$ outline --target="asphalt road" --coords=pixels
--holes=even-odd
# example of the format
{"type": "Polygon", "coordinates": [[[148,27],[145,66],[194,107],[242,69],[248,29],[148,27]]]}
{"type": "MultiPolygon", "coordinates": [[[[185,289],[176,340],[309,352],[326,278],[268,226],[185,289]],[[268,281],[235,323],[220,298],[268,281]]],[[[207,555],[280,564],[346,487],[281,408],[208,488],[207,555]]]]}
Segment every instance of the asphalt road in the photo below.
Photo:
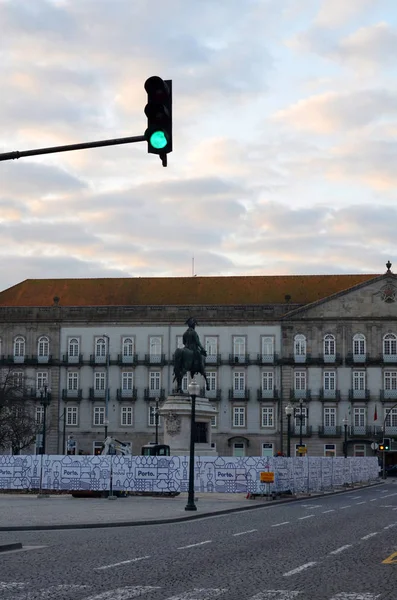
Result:
{"type": "Polygon", "coordinates": [[[397,551],[397,484],[387,484],[342,494],[227,515],[180,523],[128,528],[6,533],[0,534],[0,543],[22,542],[25,550],[0,554],[0,600],[126,600],[141,596],[145,600],[208,600],[215,598],[226,600],[397,600],[397,556],[388,563],[381,562],[397,551]]]}

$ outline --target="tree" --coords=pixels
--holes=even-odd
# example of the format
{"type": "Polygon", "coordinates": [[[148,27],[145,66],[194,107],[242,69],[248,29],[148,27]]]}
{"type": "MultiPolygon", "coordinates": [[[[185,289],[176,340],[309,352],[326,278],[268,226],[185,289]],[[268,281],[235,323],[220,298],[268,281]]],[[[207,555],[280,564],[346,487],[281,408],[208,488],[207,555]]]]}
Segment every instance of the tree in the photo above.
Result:
{"type": "Polygon", "coordinates": [[[11,449],[12,454],[19,454],[21,450],[30,447],[34,442],[41,429],[41,424],[36,421],[34,406],[31,398],[28,394],[23,380],[19,377],[19,373],[10,368],[6,372],[2,372],[0,376],[0,449],[11,449]]]}

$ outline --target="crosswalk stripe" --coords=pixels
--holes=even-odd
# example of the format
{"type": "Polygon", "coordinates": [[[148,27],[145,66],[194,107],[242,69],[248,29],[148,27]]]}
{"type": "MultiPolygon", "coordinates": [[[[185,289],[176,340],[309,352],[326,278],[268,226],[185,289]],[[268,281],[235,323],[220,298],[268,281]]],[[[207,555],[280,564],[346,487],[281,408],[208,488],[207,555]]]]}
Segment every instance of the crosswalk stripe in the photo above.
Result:
{"type": "Polygon", "coordinates": [[[169,598],[166,600],[209,600],[215,598],[228,591],[227,589],[216,588],[212,589],[196,589],[192,591],[176,595],[169,598]]]}
{"type": "Polygon", "coordinates": [[[19,589],[23,588],[25,585],[25,583],[17,582],[0,582],[0,590],[5,590],[18,588],[19,589]]]}
{"type": "Polygon", "coordinates": [[[106,591],[94,596],[90,596],[89,598],[85,598],[82,600],[128,600],[132,598],[138,597],[152,591],[161,589],[160,587],[154,586],[128,586],[126,587],[118,588],[111,590],[106,591]]]}
{"type": "Polygon", "coordinates": [[[301,592],[297,591],[285,590],[269,590],[264,592],[261,592],[251,598],[251,600],[291,600],[297,597],[301,592]]]}

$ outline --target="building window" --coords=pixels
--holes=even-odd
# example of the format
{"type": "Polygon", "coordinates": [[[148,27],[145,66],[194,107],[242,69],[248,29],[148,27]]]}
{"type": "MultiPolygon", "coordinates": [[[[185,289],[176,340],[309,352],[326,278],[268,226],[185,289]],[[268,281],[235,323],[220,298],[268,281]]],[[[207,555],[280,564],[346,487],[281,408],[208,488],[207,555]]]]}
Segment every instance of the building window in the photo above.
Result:
{"type": "Polygon", "coordinates": [[[78,407],[75,407],[70,406],[66,407],[66,425],[69,426],[77,426],[78,424],[78,407]]]}
{"type": "Polygon", "coordinates": [[[262,407],[261,412],[261,426],[264,428],[273,428],[274,426],[274,408],[272,407],[262,407]]]}
{"type": "Polygon", "coordinates": [[[245,445],[243,442],[237,443],[236,441],[233,446],[233,456],[238,457],[244,457],[245,455],[245,445]]]}
{"type": "Polygon", "coordinates": [[[262,374],[262,391],[265,392],[272,392],[274,388],[274,376],[273,371],[263,371],[262,374]]]}
{"type": "Polygon", "coordinates": [[[331,334],[327,334],[324,338],[324,359],[330,361],[334,361],[336,356],[335,336],[331,334]]]}
{"type": "Polygon", "coordinates": [[[336,448],[335,444],[325,444],[324,447],[324,456],[327,457],[335,457],[336,455],[336,448]]]}
{"type": "Polygon", "coordinates": [[[274,358],[274,337],[264,336],[261,339],[261,346],[262,362],[272,362],[274,358]]]}
{"type": "Polygon", "coordinates": [[[94,407],[93,412],[93,425],[96,426],[100,426],[104,425],[105,417],[105,407],[94,407]]]}
{"type": "Polygon", "coordinates": [[[37,425],[43,424],[44,416],[44,406],[39,405],[35,407],[35,420],[37,425]]]}
{"type": "Polygon", "coordinates": [[[295,408],[294,416],[295,424],[295,430],[300,430],[301,424],[301,420],[302,422],[302,432],[304,433],[306,432],[307,420],[307,407],[300,407],[300,406],[295,408]],[[300,416],[302,413],[302,421],[300,417],[300,416]]]}
{"type": "Polygon", "coordinates": [[[365,457],[366,455],[366,445],[364,444],[355,444],[354,447],[354,456],[357,457],[365,457]]]}
{"type": "Polygon", "coordinates": [[[94,389],[97,391],[101,391],[105,390],[106,384],[106,373],[104,372],[95,372],[94,377],[94,389]]]}
{"type": "Polygon", "coordinates": [[[161,337],[155,336],[157,337],[150,337],[149,339],[150,355],[150,360],[153,362],[160,362],[161,358],[162,348],[162,342],[161,337]]]}
{"type": "Polygon", "coordinates": [[[133,407],[131,406],[122,406],[121,409],[121,426],[132,426],[133,424],[133,407]]]}
{"type": "Polygon", "coordinates": [[[122,342],[122,354],[124,358],[132,358],[134,354],[134,342],[133,338],[129,337],[128,338],[124,338],[122,342]]]}
{"type": "Polygon", "coordinates": [[[237,337],[233,337],[233,355],[234,359],[236,362],[240,361],[244,362],[245,360],[246,346],[246,342],[245,337],[241,336],[235,336],[237,337]]]}
{"type": "Polygon", "coordinates": [[[364,391],[365,389],[366,375],[365,371],[353,371],[353,390],[356,391],[364,391]]]}
{"type": "Polygon", "coordinates": [[[324,391],[326,392],[331,391],[335,391],[336,387],[336,373],[333,371],[325,371],[323,375],[324,391]]]}
{"type": "Polygon", "coordinates": [[[304,361],[306,358],[306,337],[302,334],[297,334],[294,338],[294,357],[295,361],[304,361]]]}
{"type": "Polygon", "coordinates": [[[102,338],[97,338],[95,342],[95,357],[98,358],[102,358],[102,359],[106,357],[106,341],[105,339],[101,337],[102,338]]]}
{"type": "Polygon", "coordinates": [[[49,338],[45,336],[41,336],[38,341],[38,357],[47,358],[49,357],[49,338]]]}
{"type": "Polygon", "coordinates": [[[188,392],[188,374],[185,374],[182,379],[181,386],[183,392],[188,392]]]}
{"type": "Polygon", "coordinates": [[[15,338],[14,343],[14,357],[19,358],[23,358],[25,355],[25,339],[21,336],[19,336],[15,338]]]}
{"type": "Polygon", "coordinates": [[[122,375],[122,390],[124,391],[133,389],[133,372],[123,372],[122,375]]]}
{"type": "MultiPolygon", "coordinates": [[[[385,427],[387,428],[394,427],[392,428],[397,428],[397,408],[394,408],[389,411],[385,420],[385,427]]],[[[390,409],[386,409],[385,412],[388,413],[386,412],[390,409]]]]}
{"type": "Polygon", "coordinates": [[[179,335],[177,336],[176,337],[176,349],[183,349],[184,346],[183,341],[183,336],[179,335]]]}
{"type": "Polygon", "coordinates": [[[204,340],[205,341],[204,346],[207,353],[206,362],[209,363],[214,363],[217,361],[218,347],[218,341],[217,337],[216,337],[210,336],[212,337],[205,337],[204,340]]]}
{"type": "Polygon", "coordinates": [[[103,442],[94,441],[93,444],[93,454],[96,455],[100,455],[104,445],[103,442]]]}
{"type": "Polygon", "coordinates": [[[79,355],[79,340],[76,338],[70,338],[68,342],[68,356],[70,357],[77,358],[79,355]]]}
{"type": "Polygon", "coordinates": [[[246,413],[245,407],[233,407],[233,427],[245,427],[246,413]]]}
{"type": "Polygon", "coordinates": [[[262,443],[261,447],[262,449],[262,457],[273,457],[274,453],[274,447],[273,443],[262,443]]]}
{"type": "Polygon", "coordinates": [[[383,357],[385,361],[396,360],[397,356],[397,335],[389,333],[385,335],[383,339],[383,357]]]}
{"type": "Polygon", "coordinates": [[[10,384],[11,386],[20,390],[23,388],[24,384],[24,372],[20,371],[12,371],[10,374],[10,384]]]}
{"type": "MultiPolygon", "coordinates": [[[[154,405],[149,405],[148,410],[148,426],[153,427],[155,427],[156,423],[156,406],[154,405]]],[[[158,419],[158,424],[160,427],[161,423],[161,417],[159,414],[158,419]]]]}
{"type": "Polygon", "coordinates": [[[79,387],[79,374],[76,370],[76,372],[68,372],[67,377],[67,389],[70,391],[77,391],[79,387]]]}
{"type": "Polygon", "coordinates": [[[38,391],[39,391],[46,386],[48,387],[48,372],[46,371],[38,371],[36,375],[36,386],[38,391]]]}
{"type": "Polygon", "coordinates": [[[160,390],[161,378],[161,372],[159,371],[151,371],[149,374],[149,387],[150,391],[158,391],[160,390]]]}
{"type": "Polygon", "coordinates": [[[211,415],[211,426],[212,428],[216,428],[217,426],[217,415],[213,415],[212,417],[211,415]]]}
{"type": "Polygon", "coordinates": [[[364,335],[362,334],[355,334],[353,338],[353,358],[356,359],[365,358],[366,354],[366,340],[364,335]]]}
{"type": "Polygon", "coordinates": [[[336,408],[330,407],[325,407],[324,410],[324,426],[325,430],[332,430],[336,428],[336,408]]]}
{"type": "Polygon", "coordinates": [[[234,371],[233,376],[233,393],[234,397],[243,397],[245,394],[245,372],[243,371],[234,371]]]}
{"type": "Polygon", "coordinates": [[[306,391],[306,381],[307,383],[306,371],[295,371],[294,374],[294,388],[296,392],[302,391],[306,391]]]}
{"type": "MultiPolygon", "coordinates": [[[[366,408],[364,407],[355,407],[353,411],[353,421],[354,425],[355,433],[360,433],[360,428],[365,428],[366,424],[366,408]]],[[[365,434],[365,431],[361,432],[365,434]]]]}
{"type": "Polygon", "coordinates": [[[208,372],[207,373],[207,379],[209,387],[209,391],[214,392],[217,390],[217,372],[215,371],[210,371],[208,372]]]}

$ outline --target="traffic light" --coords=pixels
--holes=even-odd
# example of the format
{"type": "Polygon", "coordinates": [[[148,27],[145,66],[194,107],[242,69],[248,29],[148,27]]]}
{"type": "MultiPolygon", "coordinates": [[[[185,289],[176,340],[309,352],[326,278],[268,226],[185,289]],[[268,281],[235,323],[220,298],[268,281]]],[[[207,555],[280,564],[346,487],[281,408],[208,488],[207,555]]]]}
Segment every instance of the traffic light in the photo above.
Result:
{"type": "Polygon", "coordinates": [[[172,80],[164,80],[157,76],[152,76],[146,80],[144,87],[147,93],[147,103],[144,111],[147,117],[147,128],[145,132],[145,136],[148,143],[148,153],[158,154],[163,161],[163,165],[166,166],[166,154],[172,152],[172,80]]]}
{"type": "Polygon", "coordinates": [[[390,438],[384,438],[383,440],[384,450],[386,451],[390,450],[390,438]]]}
{"type": "Polygon", "coordinates": [[[383,443],[382,442],[379,446],[379,450],[382,451],[386,450],[385,449],[385,447],[383,443]]]}

